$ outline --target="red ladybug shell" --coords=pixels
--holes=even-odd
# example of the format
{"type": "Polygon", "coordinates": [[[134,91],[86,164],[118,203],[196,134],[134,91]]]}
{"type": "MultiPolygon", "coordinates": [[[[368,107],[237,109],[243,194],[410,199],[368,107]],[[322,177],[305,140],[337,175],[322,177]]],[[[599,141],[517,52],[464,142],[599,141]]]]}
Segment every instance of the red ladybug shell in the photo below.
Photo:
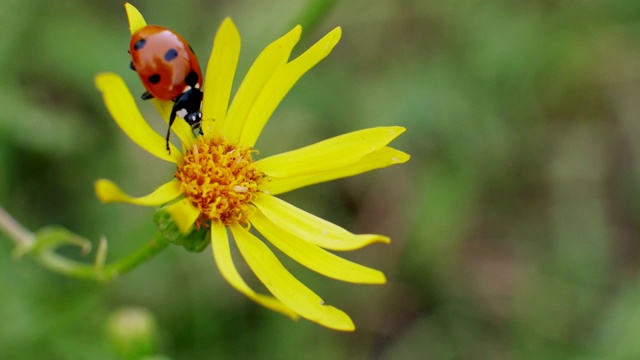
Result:
{"type": "Polygon", "coordinates": [[[202,73],[196,57],[189,45],[182,37],[171,30],[160,26],[150,25],[142,28],[133,34],[130,41],[130,51],[133,67],[138,74],[144,86],[149,93],[160,100],[173,100],[191,87],[201,89],[202,79],[202,73]]]}

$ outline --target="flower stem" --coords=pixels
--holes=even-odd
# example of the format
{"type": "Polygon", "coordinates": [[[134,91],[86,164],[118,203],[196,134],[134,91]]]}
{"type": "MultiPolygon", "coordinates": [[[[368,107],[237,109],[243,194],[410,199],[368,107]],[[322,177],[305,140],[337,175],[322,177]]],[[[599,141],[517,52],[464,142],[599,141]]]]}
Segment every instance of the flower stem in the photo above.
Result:
{"type": "Polygon", "coordinates": [[[89,280],[104,282],[110,282],[116,280],[119,276],[136,268],[141,264],[150,259],[162,251],[169,245],[169,241],[157,231],[152,239],[134,252],[127,256],[107,264],[99,264],[94,265],[80,262],[66,258],[52,251],[46,251],[35,255],[35,259],[42,265],[51,270],[69,276],[89,280]]]}
{"type": "Polygon", "coordinates": [[[81,262],[62,256],[54,251],[59,245],[75,245],[87,250],[91,247],[89,241],[74,234],[63,228],[55,227],[44,228],[34,234],[25,228],[12,217],[0,206],[0,231],[6,233],[16,246],[14,254],[17,257],[28,255],[49,270],[72,277],[103,282],[113,281],[121,275],[132,270],[159,253],[169,245],[169,240],[157,231],[152,239],[130,255],[105,265],[106,253],[106,239],[101,239],[98,249],[95,264],[81,262]]]}
{"type": "Polygon", "coordinates": [[[160,232],[156,232],[153,239],[148,242],[130,255],[120,259],[104,267],[103,273],[106,277],[106,281],[112,281],[120,275],[130,271],[134,269],[142,263],[152,258],[169,246],[169,240],[163,236],[160,232]]]}
{"type": "Polygon", "coordinates": [[[28,248],[33,246],[35,242],[34,234],[30,232],[26,229],[20,224],[12,217],[0,206],[0,230],[3,230],[15,244],[16,246],[28,248]]]}

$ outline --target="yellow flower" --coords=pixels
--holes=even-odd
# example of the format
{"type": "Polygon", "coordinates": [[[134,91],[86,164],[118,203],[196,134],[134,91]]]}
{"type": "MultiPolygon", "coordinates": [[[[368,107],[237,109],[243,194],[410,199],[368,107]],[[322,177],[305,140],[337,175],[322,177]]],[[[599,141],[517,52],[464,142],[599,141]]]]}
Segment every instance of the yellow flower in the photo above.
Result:
{"type": "MultiPolygon", "coordinates": [[[[120,77],[113,73],[98,74],[96,83],[103,96],[107,108],[119,126],[136,144],[157,157],[176,164],[175,178],[144,197],[129,197],[113,183],[104,179],[96,181],[96,194],[102,202],[124,202],[147,206],[157,206],[171,202],[166,209],[183,233],[188,233],[195,226],[209,228],[214,259],[222,275],[233,287],[258,303],[295,319],[300,316],[332,329],[350,331],[355,329],[353,322],[343,311],[329,305],[287,271],[267,245],[247,230],[252,226],[273,245],[294,260],[323,275],[342,281],[365,284],[383,284],[386,280],[382,272],[346,260],[328,251],[350,251],[378,242],[387,243],[391,240],[384,236],[371,234],[357,235],[295,207],[273,196],[309,185],[356,174],[408,161],[409,155],[386,145],[405,130],[400,127],[383,127],[366,129],[339,136],[296,150],[257,160],[253,160],[253,147],[267,121],[284,96],[302,75],[328,55],[341,37],[341,28],[336,28],[295,59],[289,61],[289,56],[301,33],[300,25],[266,47],[254,62],[229,105],[232,85],[240,50],[240,36],[233,22],[227,17],[217,32],[204,83],[202,136],[195,136],[186,122],[177,119],[172,129],[181,140],[184,154],[172,145],[170,153],[166,151],[164,138],[153,130],[142,117],[129,90],[120,77]],[[274,296],[256,293],[242,280],[232,260],[228,230],[250,269],[274,296]]],[[[147,24],[141,14],[131,4],[125,4],[132,33],[147,24]]],[[[152,100],[166,122],[172,106],[171,102],[152,100]]]]}

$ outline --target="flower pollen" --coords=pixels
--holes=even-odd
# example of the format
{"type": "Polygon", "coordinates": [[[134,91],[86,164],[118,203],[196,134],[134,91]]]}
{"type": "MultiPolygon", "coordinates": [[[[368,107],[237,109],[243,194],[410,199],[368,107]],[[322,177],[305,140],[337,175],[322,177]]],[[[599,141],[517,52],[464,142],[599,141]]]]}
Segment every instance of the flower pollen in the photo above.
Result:
{"type": "Polygon", "coordinates": [[[255,197],[259,189],[259,184],[264,176],[255,166],[251,154],[254,150],[250,148],[242,148],[228,143],[221,138],[208,139],[199,136],[193,147],[185,152],[183,164],[179,165],[174,177],[181,182],[181,191],[200,210],[200,216],[196,222],[196,227],[204,226],[208,228],[210,220],[217,219],[226,225],[238,223],[243,226],[247,226],[249,217],[255,209],[250,203],[255,197]]]}

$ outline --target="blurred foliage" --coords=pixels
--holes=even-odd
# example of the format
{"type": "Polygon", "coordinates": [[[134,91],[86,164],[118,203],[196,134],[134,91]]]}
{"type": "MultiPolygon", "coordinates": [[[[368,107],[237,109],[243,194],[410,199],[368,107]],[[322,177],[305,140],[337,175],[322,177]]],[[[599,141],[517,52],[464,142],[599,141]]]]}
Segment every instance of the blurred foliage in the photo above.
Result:
{"type": "MultiPolygon", "coordinates": [[[[141,306],[156,316],[159,353],[173,359],[244,358],[375,359],[629,359],[640,358],[640,233],[640,2],[631,0],[460,0],[421,0],[335,1],[324,16],[309,14],[306,0],[244,1],[147,1],[134,2],[149,21],[173,28],[189,39],[201,60],[206,58],[219,22],[228,15],[235,19],[244,41],[237,82],[261,49],[298,21],[316,23],[297,48],[299,52],[334,26],[343,26],[343,38],[334,53],[304,77],[276,111],[257,146],[263,156],[309,144],[337,134],[378,125],[402,125],[409,129],[394,145],[414,156],[408,164],[300,190],[283,198],[354,231],[392,236],[392,245],[373,247],[347,256],[385,271],[390,282],[383,287],[340,284],[292,264],[290,269],[328,301],[352,314],[358,330],[353,334],[336,333],[306,321],[294,322],[248,301],[222,280],[208,250],[195,255],[175,246],[111,285],[79,281],[49,273],[30,260],[12,261],[11,243],[0,234],[0,359],[104,359],[118,356],[105,331],[110,313],[124,306],[141,306]]],[[[134,146],[110,119],[93,84],[93,75],[104,70],[121,73],[134,93],[144,91],[135,74],[128,69],[128,29],[122,1],[1,1],[0,8],[4,37],[0,45],[0,204],[31,229],[57,223],[94,240],[104,233],[110,240],[110,259],[128,254],[154,235],[153,209],[99,203],[93,195],[93,180],[103,177],[111,178],[133,194],[142,194],[167,179],[174,170],[134,146]]],[[[150,104],[140,102],[141,110],[161,132],[165,127],[150,104]]]]}

